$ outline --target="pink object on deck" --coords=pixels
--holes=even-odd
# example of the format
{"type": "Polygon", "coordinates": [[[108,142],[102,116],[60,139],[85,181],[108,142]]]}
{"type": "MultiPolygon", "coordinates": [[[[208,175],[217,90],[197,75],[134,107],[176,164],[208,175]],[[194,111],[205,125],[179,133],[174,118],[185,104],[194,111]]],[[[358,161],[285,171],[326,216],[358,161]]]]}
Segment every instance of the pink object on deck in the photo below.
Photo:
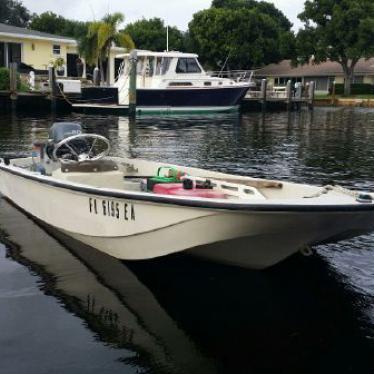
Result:
{"type": "Polygon", "coordinates": [[[225,194],[215,191],[211,189],[199,189],[195,188],[191,189],[184,189],[182,183],[158,183],[160,184],[155,184],[153,188],[153,192],[157,194],[171,195],[184,196],[193,197],[210,198],[221,199],[225,199],[225,194]]]}

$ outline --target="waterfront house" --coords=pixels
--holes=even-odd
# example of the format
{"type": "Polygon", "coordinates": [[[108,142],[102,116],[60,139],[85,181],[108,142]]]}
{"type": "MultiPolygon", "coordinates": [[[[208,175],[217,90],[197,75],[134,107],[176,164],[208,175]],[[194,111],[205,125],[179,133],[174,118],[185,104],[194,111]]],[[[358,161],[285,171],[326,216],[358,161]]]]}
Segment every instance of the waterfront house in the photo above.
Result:
{"type": "MultiPolygon", "coordinates": [[[[69,37],[56,35],[18,27],[0,23],[0,67],[8,67],[11,62],[22,63],[32,67],[33,69],[41,71],[46,71],[51,62],[60,57],[64,59],[64,77],[78,77],[77,67],[78,51],[78,45],[77,41],[69,37]]],[[[114,82],[115,73],[118,69],[121,60],[115,58],[116,55],[125,52],[125,48],[112,47],[110,58],[110,83],[114,82]]],[[[83,64],[83,77],[85,77],[88,71],[82,58],[83,64]]]]}
{"type": "MultiPolygon", "coordinates": [[[[344,77],[341,65],[335,62],[329,61],[319,64],[313,63],[313,62],[295,67],[292,65],[290,60],[284,60],[276,64],[271,64],[255,71],[256,78],[267,78],[270,86],[285,86],[288,80],[292,80],[294,82],[301,82],[304,84],[312,81],[316,82],[316,93],[327,93],[334,83],[344,83],[344,77]]],[[[361,83],[374,84],[374,58],[367,59],[361,58],[356,66],[353,83],[361,83]]]]}

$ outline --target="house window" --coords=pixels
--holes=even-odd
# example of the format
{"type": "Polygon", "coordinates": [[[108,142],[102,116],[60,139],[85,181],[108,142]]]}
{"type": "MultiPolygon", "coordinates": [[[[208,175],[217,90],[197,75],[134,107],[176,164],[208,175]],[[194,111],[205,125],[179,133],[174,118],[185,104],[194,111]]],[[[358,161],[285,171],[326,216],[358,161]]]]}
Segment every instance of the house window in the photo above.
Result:
{"type": "Polygon", "coordinates": [[[17,43],[8,43],[8,59],[9,63],[13,63],[12,62],[20,64],[22,59],[22,57],[21,44],[17,43]]]}
{"type": "Polygon", "coordinates": [[[199,73],[202,71],[201,70],[195,58],[179,58],[178,61],[176,69],[177,74],[178,73],[199,73]]]}
{"type": "Polygon", "coordinates": [[[60,55],[61,51],[61,49],[60,45],[53,45],[53,54],[56,55],[60,55]]]}
{"type": "Polygon", "coordinates": [[[316,91],[324,91],[328,92],[329,86],[329,79],[325,77],[317,77],[314,79],[315,83],[315,87],[316,91]]]}
{"type": "Polygon", "coordinates": [[[5,43],[1,43],[0,41],[0,67],[2,67],[6,66],[5,55],[5,43]]]}
{"type": "Polygon", "coordinates": [[[355,75],[353,79],[353,83],[356,84],[360,84],[364,83],[364,76],[361,76],[355,75]]]}
{"type": "Polygon", "coordinates": [[[22,60],[22,48],[21,44],[17,43],[0,43],[0,67],[9,67],[9,64],[14,62],[15,63],[20,64],[22,60]]]}
{"type": "Polygon", "coordinates": [[[331,87],[331,77],[308,77],[306,78],[305,79],[305,83],[315,82],[315,90],[317,91],[328,92],[331,87]]]}
{"type": "Polygon", "coordinates": [[[275,79],[275,85],[278,86],[286,86],[288,81],[291,79],[287,77],[286,78],[282,77],[280,77],[275,79]]]}

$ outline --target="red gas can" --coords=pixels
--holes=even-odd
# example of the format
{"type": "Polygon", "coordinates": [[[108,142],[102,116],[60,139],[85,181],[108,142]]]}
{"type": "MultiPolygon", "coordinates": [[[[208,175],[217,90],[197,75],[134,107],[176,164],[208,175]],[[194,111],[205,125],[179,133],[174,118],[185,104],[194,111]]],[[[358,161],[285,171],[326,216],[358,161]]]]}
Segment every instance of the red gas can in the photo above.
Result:
{"type": "Polygon", "coordinates": [[[194,197],[209,198],[222,199],[226,198],[224,194],[210,189],[199,189],[201,188],[185,189],[183,188],[183,184],[179,183],[164,183],[160,184],[155,184],[153,188],[153,192],[157,194],[170,195],[184,196],[189,197],[194,197]]]}

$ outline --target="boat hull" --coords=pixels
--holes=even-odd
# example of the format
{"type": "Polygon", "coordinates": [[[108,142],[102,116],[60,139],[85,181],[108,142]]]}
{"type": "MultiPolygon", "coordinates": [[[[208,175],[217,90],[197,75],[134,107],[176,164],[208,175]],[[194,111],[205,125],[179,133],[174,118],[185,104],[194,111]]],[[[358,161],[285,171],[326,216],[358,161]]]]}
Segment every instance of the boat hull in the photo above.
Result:
{"type": "Polygon", "coordinates": [[[165,198],[149,195],[143,198],[127,196],[123,197],[114,190],[102,190],[100,195],[98,189],[75,185],[65,185],[50,178],[32,176],[0,166],[0,192],[27,213],[77,239],[112,256],[126,260],[148,259],[184,251],[215,261],[251,268],[262,269],[274,265],[307,246],[339,240],[372,231],[374,227],[374,209],[370,206],[361,211],[346,208],[335,211],[331,207],[314,210],[309,207],[300,207],[295,211],[277,208],[270,205],[265,209],[252,207],[236,210],[215,208],[209,205],[199,206],[195,200],[188,203],[177,199],[173,204],[165,198]]]}
{"type": "Polygon", "coordinates": [[[236,214],[219,214],[202,217],[186,222],[182,222],[137,236],[99,237],[88,236],[69,232],[65,233],[84,243],[115,257],[126,260],[135,260],[146,259],[184,251],[189,254],[211,261],[253,269],[265,269],[278,263],[308,246],[312,246],[333,241],[347,239],[370,232],[374,226],[369,222],[374,220],[374,214],[364,213],[360,215],[323,213],[309,214],[280,214],[269,212],[260,214],[256,213],[236,214]],[[303,225],[308,225],[308,230],[303,230],[303,225]],[[291,232],[290,227],[296,228],[291,232]]]}
{"type": "Polygon", "coordinates": [[[245,86],[236,86],[232,87],[195,88],[161,89],[137,89],[137,111],[151,111],[157,108],[165,110],[170,110],[170,108],[177,110],[200,111],[226,111],[231,110],[239,106],[249,87],[245,86]]]}

